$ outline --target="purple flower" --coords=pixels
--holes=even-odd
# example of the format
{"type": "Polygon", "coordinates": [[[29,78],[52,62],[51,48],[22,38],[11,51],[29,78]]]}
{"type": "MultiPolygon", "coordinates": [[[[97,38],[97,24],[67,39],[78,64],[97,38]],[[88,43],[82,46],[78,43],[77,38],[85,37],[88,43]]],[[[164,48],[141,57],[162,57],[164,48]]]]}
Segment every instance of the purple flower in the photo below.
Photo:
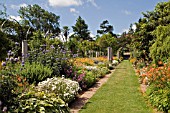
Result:
{"type": "Polygon", "coordinates": [[[22,57],[24,57],[25,56],[22,52],[22,57]]]}
{"type": "Polygon", "coordinates": [[[48,51],[50,50],[46,50],[46,53],[50,52],[48,51]]]}
{"type": "Polygon", "coordinates": [[[5,112],[7,111],[7,107],[4,107],[2,111],[5,112]]]}
{"type": "Polygon", "coordinates": [[[56,58],[56,61],[60,60],[58,59],[60,58],[56,58]]]}
{"type": "Polygon", "coordinates": [[[6,61],[10,60],[8,59],[10,58],[6,58],[6,61]]]}
{"type": "Polygon", "coordinates": [[[19,45],[19,43],[17,42],[15,42],[15,45],[19,45]]]}
{"type": "Polygon", "coordinates": [[[11,56],[9,60],[12,62],[14,61],[14,58],[12,57],[11,56]]]}
{"type": "Polygon", "coordinates": [[[79,55],[75,54],[74,53],[73,58],[75,58],[79,55]]]}
{"type": "Polygon", "coordinates": [[[22,60],[21,66],[24,66],[25,64],[24,60],[23,62],[22,60]]]}
{"type": "Polygon", "coordinates": [[[11,52],[8,52],[7,55],[10,56],[11,54],[11,52]]]}
{"type": "Polygon", "coordinates": [[[51,49],[55,49],[55,48],[52,44],[50,47],[51,49]]]}
{"type": "Polygon", "coordinates": [[[18,60],[18,58],[14,58],[14,61],[17,62],[18,60]]]}
{"type": "Polygon", "coordinates": [[[6,66],[6,62],[2,62],[1,64],[2,66],[6,66]]]}

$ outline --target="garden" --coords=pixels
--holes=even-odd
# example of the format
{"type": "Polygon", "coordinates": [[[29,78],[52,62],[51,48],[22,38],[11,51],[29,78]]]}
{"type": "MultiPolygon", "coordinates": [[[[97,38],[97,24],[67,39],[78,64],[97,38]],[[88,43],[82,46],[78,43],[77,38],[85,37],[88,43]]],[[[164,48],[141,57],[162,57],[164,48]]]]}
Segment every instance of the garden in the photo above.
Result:
{"type": "MultiPolygon", "coordinates": [[[[114,69],[115,71],[109,80],[83,108],[89,112],[94,110],[98,110],[98,106],[104,106],[103,111],[113,110],[115,112],[137,112],[139,108],[142,112],[151,112],[150,108],[166,113],[170,113],[170,30],[170,1],[166,2],[161,2],[156,5],[154,10],[143,13],[143,17],[141,18],[135,24],[137,29],[133,30],[131,24],[128,31],[118,35],[113,32],[113,26],[109,24],[109,20],[104,20],[100,25],[100,29],[96,31],[99,34],[92,38],[85,21],[80,15],[77,19],[75,25],[72,26],[73,34],[69,34],[70,27],[66,26],[60,27],[59,21],[60,17],[51,12],[47,11],[36,4],[23,7],[20,7],[18,13],[21,18],[20,21],[10,18],[6,12],[6,8],[3,4],[4,10],[1,10],[0,17],[0,65],[0,113],[25,113],[29,112],[46,113],[69,113],[70,111],[69,105],[84,91],[86,91],[90,88],[114,69]],[[142,92],[142,98],[137,89],[139,84],[145,86],[145,88],[142,92]],[[105,97],[106,88],[113,96],[105,97]],[[89,105],[97,102],[95,107],[89,105]],[[120,98],[125,98],[126,102],[120,98]],[[121,105],[125,108],[120,109],[121,105]],[[129,104],[133,106],[128,108],[129,104]],[[102,104],[99,100],[104,101],[102,104]],[[123,60],[128,58],[130,59],[123,61],[123,60]],[[106,101],[105,105],[101,105],[106,101]],[[142,102],[143,106],[139,106],[142,102]],[[114,106],[118,104],[119,102],[119,106],[114,106]],[[135,105],[135,109],[130,109],[134,107],[135,105]],[[131,91],[130,95],[127,94],[131,91]],[[117,96],[119,100],[116,100],[117,96]]],[[[84,112],[83,110],[79,112],[84,112]]]]}

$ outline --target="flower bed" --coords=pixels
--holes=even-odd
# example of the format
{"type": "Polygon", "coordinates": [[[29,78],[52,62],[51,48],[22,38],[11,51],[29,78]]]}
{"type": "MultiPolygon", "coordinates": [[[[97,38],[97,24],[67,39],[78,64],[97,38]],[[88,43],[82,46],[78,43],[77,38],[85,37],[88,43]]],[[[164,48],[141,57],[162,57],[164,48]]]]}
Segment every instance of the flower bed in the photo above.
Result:
{"type": "Polygon", "coordinates": [[[154,64],[150,66],[142,68],[143,69],[137,70],[137,74],[138,73],[140,79],[140,83],[147,85],[147,89],[145,93],[146,94],[149,101],[153,106],[158,108],[158,110],[163,111],[166,113],[168,113],[168,110],[170,110],[170,63],[166,63],[164,64],[161,62],[159,62],[157,67],[155,64],[154,64]]]}

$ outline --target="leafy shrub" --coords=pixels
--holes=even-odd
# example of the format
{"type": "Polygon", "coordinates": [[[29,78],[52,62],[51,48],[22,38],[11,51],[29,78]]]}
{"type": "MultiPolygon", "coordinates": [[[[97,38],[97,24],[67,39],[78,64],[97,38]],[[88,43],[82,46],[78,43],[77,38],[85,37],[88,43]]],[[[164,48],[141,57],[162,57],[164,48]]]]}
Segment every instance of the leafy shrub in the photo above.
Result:
{"type": "Polygon", "coordinates": [[[46,93],[54,93],[63,100],[67,103],[68,103],[74,100],[80,89],[78,82],[73,81],[68,79],[60,78],[52,77],[54,78],[49,78],[45,81],[41,82],[38,83],[37,90],[42,91],[44,91],[46,93]]]}
{"type": "Polygon", "coordinates": [[[19,66],[16,73],[25,77],[29,83],[30,84],[34,83],[37,84],[39,83],[37,82],[40,82],[50,77],[52,77],[52,69],[48,67],[41,64],[42,63],[38,63],[32,62],[31,64],[27,62],[23,67],[19,66]]]}
{"type": "Polygon", "coordinates": [[[86,73],[83,79],[85,84],[86,84],[86,88],[84,86],[85,89],[88,88],[89,88],[96,83],[97,80],[96,77],[93,72],[90,71],[86,72],[86,73]]]}
{"type": "Polygon", "coordinates": [[[106,67],[102,67],[104,68],[100,68],[99,71],[100,76],[99,77],[101,78],[105,76],[105,75],[110,73],[109,69],[106,67]]]}
{"type": "Polygon", "coordinates": [[[61,99],[54,93],[46,93],[43,91],[38,91],[34,89],[30,90],[30,91],[19,96],[19,106],[16,110],[15,108],[15,112],[24,113],[36,112],[37,113],[69,113],[69,109],[66,103],[61,99]]]}
{"type": "Polygon", "coordinates": [[[44,66],[51,67],[52,71],[53,69],[52,75],[60,76],[64,74],[66,74],[65,71],[67,68],[71,68],[69,67],[73,65],[69,62],[69,58],[73,55],[68,50],[64,49],[64,47],[57,46],[51,45],[49,46],[51,47],[45,47],[50,45],[41,45],[43,46],[39,48],[31,51],[29,53],[29,58],[28,56],[27,61],[31,63],[33,62],[37,62],[43,64],[44,66]]]}
{"type": "Polygon", "coordinates": [[[158,110],[163,111],[166,113],[168,113],[168,110],[170,110],[170,82],[169,84],[168,82],[169,86],[169,87],[164,88],[162,89],[158,89],[154,87],[150,86],[147,90],[146,94],[148,95],[148,98],[150,102],[153,106],[158,108],[158,110]]]}
{"type": "Polygon", "coordinates": [[[0,75],[0,100],[1,104],[0,107],[0,111],[4,109],[5,106],[7,108],[10,109],[8,108],[17,104],[17,95],[15,91],[16,87],[18,86],[16,82],[14,80],[13,76],[10,76],[0,75]]]}

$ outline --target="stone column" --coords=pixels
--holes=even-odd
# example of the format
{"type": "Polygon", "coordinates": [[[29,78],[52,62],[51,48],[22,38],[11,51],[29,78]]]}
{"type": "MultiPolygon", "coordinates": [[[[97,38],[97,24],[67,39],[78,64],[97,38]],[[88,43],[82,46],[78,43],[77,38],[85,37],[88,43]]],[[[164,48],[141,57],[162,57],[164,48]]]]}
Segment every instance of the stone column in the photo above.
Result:
{"type": "Polygon", "coordinates": [[[22,62],[25,62],[25,60],[28,54],[28,47],[27,40],[23,40],[22,43],[22,62]]]}
{"type": "Polygon", "coordinates": [[[112,61],[112,48],[110,47],[106,48],[108,49],[107,54],[108,52],[107,57],[108,55],[108,61],[112,61]]]}

